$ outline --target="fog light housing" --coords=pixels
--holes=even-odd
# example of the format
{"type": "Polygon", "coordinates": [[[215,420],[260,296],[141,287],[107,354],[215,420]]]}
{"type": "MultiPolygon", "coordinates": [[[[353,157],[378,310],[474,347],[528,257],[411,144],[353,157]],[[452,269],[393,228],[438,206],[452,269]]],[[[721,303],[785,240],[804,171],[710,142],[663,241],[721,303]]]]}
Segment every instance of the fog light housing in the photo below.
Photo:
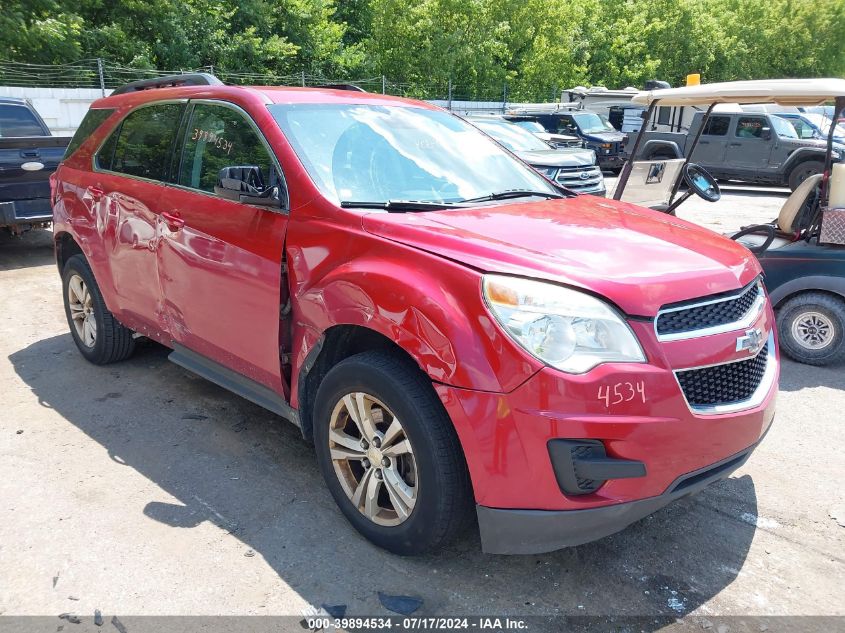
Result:
{"type": "Polygon", "coordinates": [[[633,478],[646,476],[646,468],[643,462],[608,457],[603,443],[599,440],[585,439],[570,440],[566,439],[553,439],[548,442],[548,448],[555,476],[561,490],[565,495],[576,496],[594,493],[607,481],[611,479],[633,478]]]}

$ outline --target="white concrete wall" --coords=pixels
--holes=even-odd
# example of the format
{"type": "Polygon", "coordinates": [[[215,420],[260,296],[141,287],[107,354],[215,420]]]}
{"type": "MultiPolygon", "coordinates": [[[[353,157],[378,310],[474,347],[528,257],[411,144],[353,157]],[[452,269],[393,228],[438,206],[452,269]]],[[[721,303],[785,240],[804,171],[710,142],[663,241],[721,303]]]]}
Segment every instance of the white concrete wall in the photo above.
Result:
{"type": "MultiPolygon", "coordinates": [[[[0,86],[0,97],[14,97],[27,99],[44,120],[50,129],[52,134],[58,136],[68,136],[74,133],[88,109],[91,103],[102,96],[100,89],[73,88],[41,88],[0,86]]],[[[106,94],[112,92],[107,89],[106,94]]]]}

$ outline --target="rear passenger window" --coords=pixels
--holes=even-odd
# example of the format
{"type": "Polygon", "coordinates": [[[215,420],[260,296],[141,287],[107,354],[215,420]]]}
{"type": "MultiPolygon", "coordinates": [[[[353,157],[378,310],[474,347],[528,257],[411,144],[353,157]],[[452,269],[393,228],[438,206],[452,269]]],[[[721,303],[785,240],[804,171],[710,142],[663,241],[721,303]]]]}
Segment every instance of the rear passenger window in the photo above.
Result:
{"type": "Polygon", "coordinates": [[[172,145],[180,122],[183,104],[161,104],[141,108],[129,114],[101,148],[97,155],[97,164],[99,168],[124,174],[156,180],[164,180],[166,176],[166,168],[170,161],[172,145]]]}
{"type": "Polygon", "coordinates": [[[72,155],[97,129],[115,110],[113,109],[89,109],[72,138],[66,149],[64,157],[66,159],[72,155]]]}
{"type": "Polygon", "coordinates": [[[729,129],[730,119],[729,117],[719,116],[711,116],[708,120],[703,133],[704,135],[717,136],[723,136],[727,134],[729,129]]]}
{"type": "Polygon", "coordinates": [[[226,106],[205,104],[196,104],[185,134],[185,140],[178,181],[180,185],[212,193],[222,168],[237,166],[258,166],[265,186],[275,185],[277,179],[273,160],[267,148],[249,121],[239,112],[226,106]]]}

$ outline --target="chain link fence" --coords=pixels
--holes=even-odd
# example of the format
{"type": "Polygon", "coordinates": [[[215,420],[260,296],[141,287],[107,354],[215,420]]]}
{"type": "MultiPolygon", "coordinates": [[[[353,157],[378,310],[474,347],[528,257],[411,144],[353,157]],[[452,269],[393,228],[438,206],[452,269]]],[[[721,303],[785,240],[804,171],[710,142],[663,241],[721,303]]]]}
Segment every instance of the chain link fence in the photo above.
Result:
{"type": "MultiPolygon", "coordinates": [[[[215,75],[225,83],[235,85],[269,85],[315,87],[338,84],[353,84],[369,92],[436,101],[445,107],[468,110],[503,111],[509,103],[509,95],[507,83],[475,90],[468,94],[463,90],[454,90],[451,82],[433,82],[427,86],[393,81],[384,76],[344,79],[331,78],[302,72],[295,74],[260,73],[227,71],[211,66],[187,69],[162,70],[127,67],[98,58],[58,65],[47,65],[5,61],[0,60],[0,86],[51,88],[89,88],[100,89],[104,95],[107,90],[114,89],[133,81],[189,72],[205,72],[215,75]]],[[[556,101],[557,88],[550,88],[548,102],[556,101]]]]}

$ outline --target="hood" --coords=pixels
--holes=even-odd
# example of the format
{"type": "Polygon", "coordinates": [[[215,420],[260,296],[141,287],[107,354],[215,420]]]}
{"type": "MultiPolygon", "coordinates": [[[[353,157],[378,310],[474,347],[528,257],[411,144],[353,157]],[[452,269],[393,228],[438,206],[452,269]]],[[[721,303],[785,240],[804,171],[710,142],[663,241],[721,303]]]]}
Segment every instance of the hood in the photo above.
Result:
{"type": "Polygon", "coordinates": [[[363,216],[363,228],[370,233],[460,262],[484,272],[495,272],[548,280],[588,289],[609,299],[629,315],[654,316],[662,305],[737,289],[750,282],[761,271],[756,258],[738,243],[685,221],[633,205],[589,196],[580,196],[573,198],[536,202],[503,204],[430,212],[396,214],[374,213],[363,216]]]}
{"type": "Polygon", "coordinates": [[[581,139],[576,136],[553,133],[545,132],[532,132],[541,139],[548,141],[562,143],[580,143],[581,139]]]}
{"type": "Polygon", "coordinates": [[[585,137],[592,140],[603,142],[621,142],[625,137],[625,135],[617,131],[609,131],[605,132],[584,134],[585,137]]]}
{"type": "Polygon", "coordinates": [[[530,165],[536,167],[581,167],[595,165],[595,153],[591,150],[585,150],[580,148],[562,149],[555,149],[532,151],[519,151],[515,152],[521,159],[530,165]]]}

